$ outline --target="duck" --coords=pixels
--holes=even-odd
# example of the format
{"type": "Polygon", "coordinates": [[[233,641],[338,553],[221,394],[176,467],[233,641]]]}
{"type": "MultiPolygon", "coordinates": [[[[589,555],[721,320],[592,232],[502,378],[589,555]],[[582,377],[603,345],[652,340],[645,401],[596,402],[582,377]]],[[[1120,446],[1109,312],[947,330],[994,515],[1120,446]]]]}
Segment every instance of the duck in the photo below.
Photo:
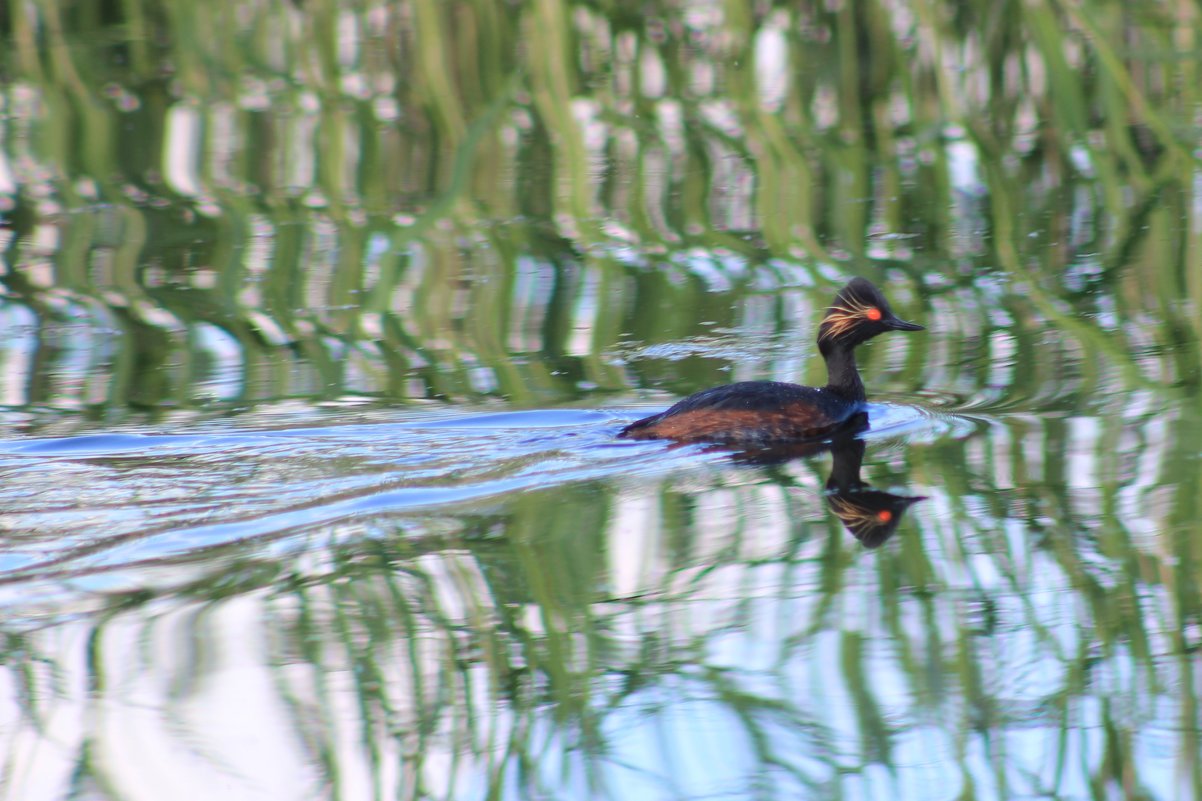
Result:
{"type": "Polygon", "coordinates": [[[745,448],[767,448],[790,442],[821,440],[853,426],[863,426],[867,401],[865,388],[855,360],[855,348],[883,333],[925,331],[922,325],[896,317],[883,293],[869,280],[856,276],[840,289],[818,325],[817,346],[826,364],[829,382],[821,388],[776,381],[746,381],[706,389],[685,398],[664,411],[632,422],[620,430],[618,437],[633,440],[667,440],[679,443],[706,443],[745,448]]]}

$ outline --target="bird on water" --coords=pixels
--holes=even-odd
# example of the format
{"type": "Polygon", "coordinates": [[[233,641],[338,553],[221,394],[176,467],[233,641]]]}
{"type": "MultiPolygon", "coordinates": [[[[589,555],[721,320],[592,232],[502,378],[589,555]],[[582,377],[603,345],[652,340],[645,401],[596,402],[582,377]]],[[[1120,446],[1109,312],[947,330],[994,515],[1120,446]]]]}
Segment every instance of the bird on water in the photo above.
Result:
{"type": "Polygon", "coordinates": [[[897,318],[880,290],[865,278],[853,278],[838,293],[818,326],[817,343],[828,370],[828,385],[819,388],[774,381],[747,381],[712,388],[690,395],[663,412],[639,420],[623,428],[618,436],[631,439],[664,439],[683,443],[702,442],[741,447],[766,447],[778,442],[823,439],[863,419],[867,396],[853,355],[856,347],[887,331],[924,331],[924,326],[897,318]]]}

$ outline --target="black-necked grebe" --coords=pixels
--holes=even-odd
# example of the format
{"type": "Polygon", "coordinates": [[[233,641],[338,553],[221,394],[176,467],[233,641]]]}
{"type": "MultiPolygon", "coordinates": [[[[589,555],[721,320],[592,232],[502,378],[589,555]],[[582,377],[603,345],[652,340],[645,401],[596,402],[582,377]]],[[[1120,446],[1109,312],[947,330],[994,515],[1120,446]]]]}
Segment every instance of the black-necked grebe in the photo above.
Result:
{"type": "Polygon", "coordinates": [[[819,325],[817,341],[828,368],[828,384],[821,388],[769,381],[751,381],[716,387],[693,394],[663,412],[628,424],[618,436],[634,439],[665,439],[680,442],[703,442],[756,447],[787,440],[805,440],[826,437],[842,429],[862,412],[867,398],[855,361],[854,348],[883,332],[923,330],[923,326],[896,318],[881,292],[868,280],[856,277],[840,290],[819,325]]]}

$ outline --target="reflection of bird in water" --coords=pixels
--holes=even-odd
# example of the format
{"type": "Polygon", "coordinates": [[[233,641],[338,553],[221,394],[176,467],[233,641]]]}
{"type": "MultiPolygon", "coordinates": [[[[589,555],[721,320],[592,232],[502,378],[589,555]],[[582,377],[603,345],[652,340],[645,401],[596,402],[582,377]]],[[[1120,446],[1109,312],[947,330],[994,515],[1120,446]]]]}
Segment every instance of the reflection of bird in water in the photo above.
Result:
{"type": "Polygon", "coordinates": [[[853,437],[841,437],[830,445],[833,456],[831,472],[826,483],[826,501],[831,510],[851,533],[867,548],[877,548],[894,534],[904,512],[917,501],[924,500],[925,496],[901,496],[873,489],[861,480],[860,473],[865,447],[864,440],[853,437]]]}
{"type": "Polygon", "coordinates": [[[881,292],[865,278],[855,278],[841,289],[819,325],[817,341],[828,369],[828,385],[818,388],[771,381],[742,382],[708,389],[687,397],[665,411],[627,425],[618,436],[634,439],[666,439],[678,442],[708,442],[748,448],[772,448],[779,443],[820,440],[849,427],[856,416],[864,411],[866,396],[853,353],[859,345],[884,332],[922,330],[922,326],[896,318],[881,292]]]}
{"type": "Polygon", "coordinates": [[[868,548],[877,548],[893,535],[905,511],[915,502],[925,500],[925,496],[903,496],[872,489],[860,476],[866,445],[857,435],[868,429],[868,415],[861,411],[851,418],[837,436],[829,440],[778,443],[767,447],[732,450],[732,459],[742,464],[768,466],[779,465],[794,459],[814,456],[828,450],[832,453],[833,461],[827,481],[825,498],[828,506],[854,536],[868,548]]]}

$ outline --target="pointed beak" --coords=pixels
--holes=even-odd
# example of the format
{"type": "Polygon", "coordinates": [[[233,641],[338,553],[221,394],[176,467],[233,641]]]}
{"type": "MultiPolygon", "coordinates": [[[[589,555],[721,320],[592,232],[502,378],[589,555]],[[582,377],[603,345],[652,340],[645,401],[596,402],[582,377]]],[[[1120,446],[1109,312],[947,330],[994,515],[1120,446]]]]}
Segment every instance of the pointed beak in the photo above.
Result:
{"type": "Polygon", "coordinates": [[[903,331],[918,331],[925,330],[925,327],[919,324],[906,321],[896,318],[894,318],[889,321],[889,326],[892,330],[903,331]]]}

